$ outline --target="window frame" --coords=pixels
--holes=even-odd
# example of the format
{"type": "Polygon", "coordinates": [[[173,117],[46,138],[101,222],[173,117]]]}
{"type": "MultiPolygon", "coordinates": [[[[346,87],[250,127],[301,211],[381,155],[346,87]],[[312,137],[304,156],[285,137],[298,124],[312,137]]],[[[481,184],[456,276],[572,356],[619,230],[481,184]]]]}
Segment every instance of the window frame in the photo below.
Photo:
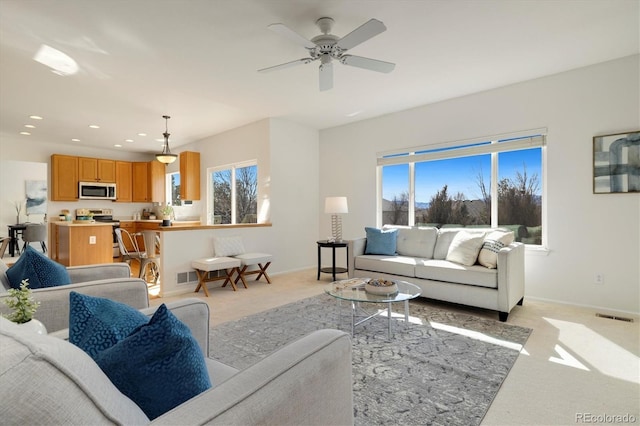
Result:
{"type": "MultiPolygon", "coordinates": [[[[207,205],[207,213],[206,217],[207,225],[214,225],[218,226],[229,225],[238,225],[237,219],[236,190],[236,170],[241,168],[255,166],[256,168],[256,183],[259,183],[258,163],[257,159],[253,159],[224,165],[209,167],[206,169],[207,177],[206,181],[207,183],[206,197],[207,205]],[[213,219],[214,213],[213,180],[212,175],[217,172],[231,169],[231,223],[227,224],[215,224],[213,219]]],[[[256,185],[256,203],[260,198],[260,185],[256,185]]],[[[256,210],[259,208],[256,204],[256,210]]],[[[260,222],[257,220],[256,224],[260,222]]]]}
{"type": "MultiPolygon", "coordinates": [[[[415,226],[415,167],[416,163],[435,160],[452,159],[485,154],[491,154],[490,193],[492,199],[498,201],[498,155],[503,152],[516,151],[534,148],[541,148],[541,217],[542,233],[540,245],[526,244],[528,249],[547,249],[547,221],[546,198],[547,181],[546,176],[546,128],[539,128],[517,132],[436,144],[377,153],[376,178],[376,222],[378,227],[383,226],[383,167],[400,164],[408,164],[409,168],[408,187],[409,198],[408,207],[408,226],[415,226]]],[[[498,227],[498,202],[491,202],[491,227],[498,227]]]]}

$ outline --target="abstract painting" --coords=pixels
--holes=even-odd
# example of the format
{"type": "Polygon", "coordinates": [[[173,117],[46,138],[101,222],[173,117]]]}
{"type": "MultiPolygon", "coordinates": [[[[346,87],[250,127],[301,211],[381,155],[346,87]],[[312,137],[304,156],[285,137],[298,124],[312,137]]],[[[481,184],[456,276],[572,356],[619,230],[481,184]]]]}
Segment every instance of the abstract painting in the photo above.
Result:
{"type": "Polygon", "coordinates": [[[629,193],[640,192],[640,131],[635,132],[606,135],[593,137],[593,193],[629,193]]]}
{"type": "Polygon", "coordinates": [[[28,180],[26,183],[26,215],[37,214],[46,214],[47,210],[47,193],[48,189],[46,180],[28,180]]]}

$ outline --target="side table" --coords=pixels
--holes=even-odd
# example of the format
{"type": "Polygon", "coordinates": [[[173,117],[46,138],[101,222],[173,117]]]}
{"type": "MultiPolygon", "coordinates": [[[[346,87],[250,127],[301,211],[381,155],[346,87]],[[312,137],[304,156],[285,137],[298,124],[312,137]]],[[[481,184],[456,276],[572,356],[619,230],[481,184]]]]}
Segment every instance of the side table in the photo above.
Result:
{"type": "Polygon", "coordinates": [[[317,241],[318,261],[318,265],[317,280],[320,280],[320,273],[328,273],[332,274],[333,281],[336,281],[336,274],[347,273],[348,269],[344,267],[336,267],[336,248],[346,248],[346,260],[348,266],[348,243],[345,241],[335,242],[331,242],[327,240],[321,240],[317,241]],[[331,267],[322,267],[321,256],[321,248],[332,248],[332,262],[331,267]]]}

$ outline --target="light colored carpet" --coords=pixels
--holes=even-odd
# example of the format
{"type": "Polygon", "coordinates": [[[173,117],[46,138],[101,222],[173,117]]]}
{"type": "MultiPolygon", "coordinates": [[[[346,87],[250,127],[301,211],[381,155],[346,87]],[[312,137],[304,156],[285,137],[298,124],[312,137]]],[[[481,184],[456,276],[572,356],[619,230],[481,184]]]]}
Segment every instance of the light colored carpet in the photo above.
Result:
{"type": "MultiPolygon", "coordinates": [[[[417,301],[411,303],[409,325],[394,318],[394,337],[387,340],[386,317],[376,318],[358,327],[353,338],[354,412],[356,425],[383,424],[427,424],[472,425],[479,424],[530,334],[531,329],[506,324],[493,320],[433,307],[417,301]]],[[[244,368],[289,342],[314,330],[324,328],[338,328],[350,331],[350,325],[345,316],[338,325],[338,309],[334,299],[326,294],[305,299],[237,320],[212,327],[211,335],[212,346],[210,356],[237,368],[244,368]]],[[[345,303],[342,309],[348,309],[345,303]]]]}

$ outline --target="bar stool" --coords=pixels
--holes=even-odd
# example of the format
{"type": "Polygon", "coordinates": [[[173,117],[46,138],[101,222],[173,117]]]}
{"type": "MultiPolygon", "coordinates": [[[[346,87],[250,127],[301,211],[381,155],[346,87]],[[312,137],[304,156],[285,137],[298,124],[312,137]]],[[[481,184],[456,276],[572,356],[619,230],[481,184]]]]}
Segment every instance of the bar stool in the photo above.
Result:
{"type": "MultiPolygon", "coordinates": [[[[191,265],[196,271],[198,278],[198,284],[195,290],[196,294],[202,288],[207,298],[209,295],[206,283],[224,279],[223,287],[230,283],[234,291],[238,291],[233,278],[233,273],[235,272],[239,273],[239,268],[241,264],[241,260],[228,257],[214,257],[210,258],[203,258],[192,261],[191,265]],[[224,276],[211,276],[210,273],[214,271],[224,271],[224,276]]],[[[244,284],[245,288],[248,288],[245,282],[244,284]]]]}

